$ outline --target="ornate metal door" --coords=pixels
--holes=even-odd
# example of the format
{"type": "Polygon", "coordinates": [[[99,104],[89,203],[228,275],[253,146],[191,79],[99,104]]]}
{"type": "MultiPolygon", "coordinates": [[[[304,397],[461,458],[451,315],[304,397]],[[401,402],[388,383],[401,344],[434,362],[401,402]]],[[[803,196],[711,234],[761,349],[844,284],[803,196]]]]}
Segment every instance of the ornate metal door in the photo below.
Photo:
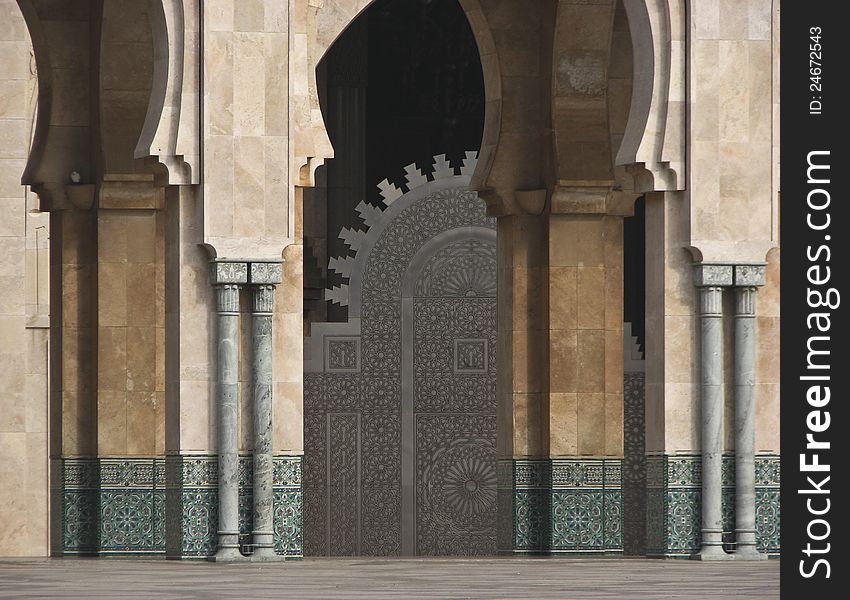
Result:
{"type": "Polygon", "coordinates": [[[402,540],[409,554],[424,555],[466,555],[495,553],[496,493],[495,449],[496,432],[495,411],[496,258],[494,241],[470,237],[441,247],[427,261],[416,282],[413,297],[403,299],[403,315],[409,322],[408,311],[412,312],[412,364],[403,369],[403,390],[411,389],[407,379],[412,379],[413,405],[403,404],[403,420],[410,420],[413,447],[409,450],[403,425],[404,451],[413,453],[414,466],[402,463],[402,476],[415,485],[415,506],[404,512],[415,517],[415,539],[402,540]]]}
{"type": "Polygon", "coordinates": [[[329,266],[350,280],[348,284],[330,291],[327,296],[349,307],[347,323],[315,323],[305,345],[305,456],[304,485],[305,553],[316,555],[388,555],[495,554],[496,505],[495,428],[495,307],[496,267],[495,222],[486,217],[484,203],[466,188],[475,162],[469,155],[458,176],[443,157],[435,157],[436,171],[430,178],[410,166],[407,193],[386,184],[384,207],[361,204],[357,209],[369,230],[340,233],[357,255],[332,260],[329,266]]]}

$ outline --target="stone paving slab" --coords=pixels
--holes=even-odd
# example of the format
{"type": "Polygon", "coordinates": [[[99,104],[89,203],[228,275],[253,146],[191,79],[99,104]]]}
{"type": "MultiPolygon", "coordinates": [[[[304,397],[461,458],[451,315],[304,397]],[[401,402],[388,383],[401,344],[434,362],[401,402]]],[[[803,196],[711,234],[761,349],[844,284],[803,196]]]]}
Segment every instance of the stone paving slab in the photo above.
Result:
{"type": "Polygon", "coordinates": [[[706,563],[674,560],[583,558],[392,559],[311,559],[272,564],[218,564],[157,559],[95,558],[66,558],[31,560],[0,560],[0,598],[115,598],[248,599],[277,598],[319,599],[334,598],[361,599],[504,599],[513,598],[581,600],[686,598],[692,600],[719,598],[757,600],[779,598],[779,561],[706,563]]]}

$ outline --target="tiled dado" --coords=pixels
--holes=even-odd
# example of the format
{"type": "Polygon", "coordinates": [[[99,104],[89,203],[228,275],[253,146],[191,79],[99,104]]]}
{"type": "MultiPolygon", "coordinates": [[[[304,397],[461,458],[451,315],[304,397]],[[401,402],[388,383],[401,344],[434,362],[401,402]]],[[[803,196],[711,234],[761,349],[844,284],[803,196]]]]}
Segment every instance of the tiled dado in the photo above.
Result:
{"type": "MultiPolygon", "coordinates": [[[[56,553],[73,554],[162,554],[174,558],[204,558],[214,553],[216,548],[217,510],[217,458],[209,455],[175,456],[166,457],[114,459],[60,459],[61,485],[53,489],[61,498],[61,547],[56,553]]],[[[280,455],[274,458],[274,518],[276,552],[295,558],[302,556],[303,537],[302,516],[301,457],[280,455]]],[[[249,543],[252,524],[252,461],[250,456],[240,457],[240,530],[249,543]]]]}
{"type": "MultiPolygon", "coordinates": [[[[651,556],[687,557],[699,550],[701,519],[701,457],[697,455],[652,455],[647,457],[646,469],[647,477],[647,554],[651,556]]],[[[780,551],[780,459],[778,455],[757,455],[756,460],[756,514],[757,548],[762,552],[777,556],[780,551]]],[[[722,478],[724,537],[728,550],[734,549],[735,508],[734,503],[735,472],[733,454],[723,457],[722,478]]]]}
{"type": "Polygon", "coordinates": [[[622,459],[545,459],[541,460],[502,460],[498,466],[499,496],[498,546],[501,553],[547,554],[552,553],[601,553],[622,554],[623,548],[622,459]]]}

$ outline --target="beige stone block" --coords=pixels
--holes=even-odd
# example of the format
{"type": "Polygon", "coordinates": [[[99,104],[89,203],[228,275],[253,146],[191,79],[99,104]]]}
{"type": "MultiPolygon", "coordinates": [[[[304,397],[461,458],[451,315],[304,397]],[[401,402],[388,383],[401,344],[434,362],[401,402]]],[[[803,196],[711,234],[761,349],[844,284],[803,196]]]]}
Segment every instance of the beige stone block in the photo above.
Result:
{"type": "Polygon", "coordinates": [[[48,402],[47,393],[47,378],[45,374],[26,374],[25,378],[22,398],[22,402],[25,406],[25,431],[37,433],[47,433],[47,418],[48,414],[47,409],[48,402]]]}
{"type": "Polygon", "coordinates": [[[603,297],[600,303],[604,308],[604,314],[603,325],[606,330],[622,330],[624,319],[624,278],[622,268],[606,268],[604,272],[604,286],[603,297]]]}
{"type": "Polygon", "coordinates": [[[577,330],[577,341],[578,379],[577,388],[578,392],[590,393],[605,392],[605,342],[603,330],[577,330]]]}
{"type": "Polygon", "coordinates": [[[606,305],[612,300],[606,295],[607,271],[604,267],[578,267],[577,272],[577,329],[602,329],[606,327],[606,305]]]}
{"type": "Polygon", "coordinates": [[[48,343],[50,330],[28,329],[26,333],[27,339],[25,347],[25,362],[27,374],[38,375],[46,375],[48,372],[48,343]]]}
{"type": "Polygon", "coordinates": [[[239,0],[233,3],[234,8],[233,21],[234,31],[245,32],[262,32],[265,27],[264,0],[239,0]]]}
{"type": "Polygon", "coordinates": [[[0,387],[3,391],[3,400],[0,409],[0,432],[24,432],[26,428],[26,407],[27,399],[24,395],[25,387],[25,374],[24,357],[21,353],[15,354],[7,353],[13,348],[3,347],[4,352],[0,356],[0,363],[3,367],[0,371],[0,387]]]}
{"type": "Polygon", "coordinates": [[[153,263],[145,264],[128,264],[126,270],[126,279],[127,325],[149,327],[155,326],[157,321],[156,274],[156,268],[153,263]]]}
{"type": "Polygon", "coordinates": [[[127,251],[127,261],[131,263],[139,263],[144,264],[156,262],[157,236],[156,212],[147,210],[125,211],[122,216],[125,224],[127,251]]]}
{"type": "Polygon", "coordinates": [[[148,456],[156,454],[156,429],[157,431],[155,393],[147,391],[132,391],[127,393],[126,406],[127,431],[126,435],[128,455],[148,456]]]}
{"type": "Polygon", "coordinates": [[[274,434],[274,449],[278,452],[299,452],[303,450],[303,404],[302,387],[299,382],[292,383],[277,383],[274,387],[274,411],[273,416],[274,434]]]}
{"type": "Polygon", "coordinates": [[[721,39],[730,40],[743,40],[747,39],[749,15],[749,2],[737,0],[720,0],[719,15],[719,35],[721,39]]]}
{"type": "Polygon", "coordinates": [[[264,30],[267,32],[288,32],[289,24],[289,6],[283,3],[265,3],[264,10],[264,30]]]}
{"type": "Polygon", "coordinates": [[[604,266],[604,233],[602,220],[594,217],[582,217],[554,215],[550,217],[549,242],[549,261],[550,267],[564,266],[604,266]]]}
{"type": "Polygon", "coordinates": [[[274,318],[275,349],[287,349],[283,351],[275,351],[274,356],[274,381],[279,382],[297,382],[302,380],[303,374],[303,326],[302,315],[297,313],[275,313],[274,318]]]}
{"type": "Polygon", "coordinates": [[[622,393],[606,393],[604,398],[605,406],[605,455],[609,456],[622,457],[624,452],[624,403],[622,393]]]}
{"type": "MultiPolygon", "coordinates": [[[[206,129],[209,135],[204,141],[208,145],[210,137],[219,135],[232,136],[234,128],[234,58],[232,34],[226,31],[209,30],[205,33],[204,40],[205,49],[204,56],[204,70],[203,77],[205,82],[214,82],[214,93],[209,92],[209,86],[205,95],[205,102],[209,117],[206,123],[206,129]]],[[[213,14],[210,10],[205,8],[205,14],[213,14]]]]}
{"type": "Polygon", "coordinates": [[[756,383],[756,452],[778,453],[780,449],[780,396],[781,392],[779,383],[756,383]]]}
{"type": "Polygon", "coordinates": [[[550,330],[549,335],[550,346],[549,353],[550,359],[549,388],[552,393],[575,392],[582,387],[580,381],[583,375],[579,367],[577,333],[573,330],[550,330]]]}
{"type": "Polygon", "coordinates": [[[503,77],[502,82],[501,127],[500,131],[507,133],[528,133],[539,128],[541,99],[536,86],[530,84],[529,77],[503,77]]]}
{"type": "Polygon", "coordinates": [[[9,0],[5,0],[5,4],[9,5],[9,10],[0,24],[0,40],[5,41],[10,41],[25,42],[27,39],[27,29],[21,13],[9,0]]]}
{"type": "Polygon", "coordinates": [[[276,287],[276,311],[285,314],[296,314],[301,315],[303,311],[303,246],[299,244],[292,244],[287,247],[284,254],[284,258],[282,283],[276,287]]]}
{"type": "Polygon", "coordinates": [[[513,393],[513,452],[515,457],[523,457],[540,456],[542,452],[543,437],[541,429],[542,403],[542,395],[538,393],[531,394],[513,393]]]}
{"type": "Polygon", "coordinates": [[[746,142],[749,135],[749,110],[742,110],[743,107],[749,107],[748,73],[742,73],[742,66],[748,63],[747,42],[734,40],[720,40],[718,48],[719,65],[717,65],[719,80],[719,108],[718,117],[719,139],[725,141],[746,142]]]}
{"type": "Polygon", "coordinates": [[[3,460],[0,466],[0,479],[5,483],[0,489],[0,499],[3,503],[3,516],[0,520],[0,548],[9,548],[22,543],[26,540],[28,531],[26,513],[26,496],[20,492],[25,487],[28,468],[30,459],[27,455],[27,435],[23,433],[0,432],[0,450],[3,454],[3,460]]]}
{"type": "MultiPolygon", "coordinates": [[[[494,62],[498,60],[499,70],[503,79],[513,78],[518,79],[525,79],[528,84],[530,78],[539,76],[541,68],[540,63],[539,47],[528,31],[514,30],[507,28],[493,28],[491,31],[494,43],[498,56],[493,55],[494,62]]],[[[487,59],[492,55],[484,55],[487,59]]]]}
{"type": "Polygon", "coordinates": [[[759,317],[757,321],[757,382],[779,382],[780,376],[780,349],[779,345],[781,326],[780,317],[759,317]]]}
{"type": "Polygon", "coordinates": [[[94,390],[95,374],[95,367],[97,363],[94,359],[97,355],[92,328],[77,328],[67,327],[62,329],[61,334],[62,352],[61,357],[62,389],[67,390],[94,390]]]}
{"type": "Polygon", "coordinates": [[[97,451],[96,444],[95,428],[96,402],[94,392],[63,391],[61,400],[62,412],[61,416],[62,444],[61,451],[63,455],[71,456],[90,455],[97,451]]]}
{"type": "Polygon", "coordinates": [[[26,158],[28,145],[27,132],[28,127],[25,120],[21,119],[0,119],[0,157],[5,158],[26,158]]]}
{"type": "Polygon", "coordinates": [[[623,363],[624,359],[623,344],[624,337],[622,327],[618,330],[604,330],[605,356],[605,389],[606,393],[618,393],[622,394],[624,385],[624,371],[623,363]]]}
{"type": "Polygon", "coordinates": [[[61,262],[68,264],[90,264],[96,259],[96,253],[98,234],[96,230],[96,222],[91,212],[75,211],[62,211],[51,214],[51,234],[60,234],[61,240],[61,262]]]}
{"type": "Polygon", "coordinates": [[[577,449],[579,455],[590,456],[600,456],[605,454],[605,428],[606,424],[605,397],[604,393],[578,393],[577,398],[577,413],[578,417],[577,432],[577,449]]]}
{"type": "MultiPolygon", "coordinates": [[[[289,134],[289,73],[287,69],[289,54],[289,36],[284,33],[276,34],[267,33],[263,38],[266,69],[265,88],[265,134],[273,136],[285,136],[289,134]]],[[[277,158],[284,162],[287,158],[286,154],[281,154],[277,158]]],[[[286,173],[286,169],[282,169],[280,173],[286,173]]]]}
{"type": "Polygon", "coordinates": [[[12,41],[0,41],[0,80],[26,80],[30,78],[29,68],[30,64],[28,44],[24,42],[12,41]]]}
{"type": "Polygon", "coordinates": [[[210,452],[216,452],[215,425],[215,411],[213,401],[213,384],[207,381],[201,381],[181,379],[179,383],[179,449],[187,451],[210,452]]]}
{"type": "Polygon", "coordinates": [[[164,392],[165,388],[165,328],[161,327],[155,327],[155,350],[156,354],[155,361],[155,390],[159,392],[164,392]]]}
{"type": "MultiPolygon", "coordinates": [[[[91,120],[89,108],[89,71],[85,65],[66,69],[55,69],[51,71],[53,91],[51,97],[52,101],[51,106],[50,121],[53,126],[66,126],[87,127],[91,120]]],[[[57,43],[54,39],[50,45],[57,43]]],[[[18,101],[24,99],[23,94],[18,101]]]]}
{"type": "Polygon", "coordinates": [[[0,198],[23,198],[23,188],[20,183],[22,175],[26,166],[26,160],[22,158],[8,159],[0,158],[0,173],[6,174],[0,177],[0,198]]]}
{"type": "Polygon", "coordinates": [[[265,176],[264,168],[265,164],[263,142],[262,138],[256,137],[237,137],[234,144],[235,157],[234,172],[234,234],[249,237],[253,236],[260,232],[265,233],[265,210],[264,203],[265,197],[263,187],[265,176]]]}
{"type": "Polygon", "coordinates": [[[156,329],[152,327],[126,327],[126,390],[132,392],[152,392],[156,390],[156,329]]]}
{"type": "Polygon", "coordinates": [[[556,135],[559,140],[574,142],[608,143],[610,134],[607,110],[608,106],[605,96],[583,97],[566,96],[554,98],[554,115],[556,135]]]}
{"type": "Polygon", "coordinates": [[[512,279],[513,284],[511,293],[513,321],[511,327],[516,330],[541,330],[546,328],[545,312],[547,303],[546,284],[547,269],[534,267],[532,268],[513,268],[512,279]]]}
{"type": "MultiPolygon", "coordinates": [[[[609,129],[612,134],[621,134],[625,132],[629,114],[632,96],[632,87],[631,76],[627,78],[619,79],[611,79],[608,83],[609,88],[608,95],[608,112],[610,120],[609,129]]],[[[620,146],[619,141],[614,146],[615,152],[620,146]]],[[[631,66],[631,58],[629,58],[628,63],[629,69],[631,66]]],[[[630,48],[630,40],[628,43],[630,48]]]]}
{"type": "Polygon", "coordinates": [[[0,348],[18,348],[21,344],[24,337],[23,335],[25,330],[26,319],[24,315],[11,315],[0,312],[0,348]]]}
{"type": "Polygon", "coordinates": [[[766,277],[766,284],[759,289],[757,303],[757,314],[761,317],[780,317],[780,252],[777,247],[769,252],[767,256],[766,277]]]}
{"type": "Polygon", "coordinates": [[[604,263],[606,267],[622,269],[624,258],[624,222],[623,217],[617,216],[607,216],[603,218],[603,231],[605,240],[604,251],[604,263]]]}
{"type": "Polygon", "coordinates": [[[234,134],[238,136],[262,136],[265,129],[265,77],[267,66],[264,56],[263,36],[249,33],[233,33],[233,106],[234,134]]]}
{"type": "MultiPolygon", "coordinates": [[[[25,231],[26,213],[24,203],[16,201],[6,203],[3,210],[3,218],[0,222],[0,238],[12,238],[22,236],[25,231]]],[[[21,173],[16,170],[9,172],[0,171],[0,181],[8,180],[12,184],[20,182],[21,173]]],[[[15,194],[14,198],[22,197],[24,188],[19,186],[20,194],[15,194]]],[[[0,169],[2,169],[3,161],[0,161],[0,169]]]]}
{"type": "Polygon", "coordinates": [[[123,263],[116,263],[100,262],[98,266],[98,324],[102,327],[124,326],[127,322],[127,310],[128,306],[127,297],[127,265],[123,263]]]}
{"type": "Polygon", "coordinates": [[[607,33],[611,29],[615,4],[611,2],[568,2],[561,2],[559,6],[557,20],[559,29],[566,29],[571,35],[564,35],[562,40],[558,40],[558,46],[566,50],[607,50],[610,39],[607,33]]]}
{"type": "MultiPolygon", "coordinates": [[[[263,207],[263,213],[262,217],[266,233],[271,237],[282,240],[292,236],[291,225],[290,203],[294,195],[298,198],[301,194],[296,191],[291,192],[288,179],[282,175],[289,171],[288,155],[289,151],[289,143],[286,137],[278,136],[265,136],[263,139],[265,168],[264,172],[263,207]]],[[[304,237],[297,229],[294,233],[296,242],[300,244],[304,237]]],[[[296,229],[299,222],[296,216],[296,229]]]]}
{"type": "Polygon", "coordinates": [[[579,303],[578,298],[578,267],[553,267],[548,270],[549,276],[549,320],[552,325],[562,329],[570,330],[578,328],[579,303]]]}
{"type": "Polygon", "coordinates": [[[3,260],[0,264],[0,277],[16,278],[23,280],[25,274],[24,270],[25,264],[25,247],[23,237],[14,237],[10,238],[0,238],[0,256],[3,256],[3,260]]]}
{"type": "Polygon", "coordinates": [[[507,392],[514,389],[513,378],[514,380],[513,359],[513,340],[514,332],[509,330],[500,329],[497,333],[496,353],[497,369],[497,387],[501,390],[507,392]]]}
{"type": "Polygon", "coordinates": [[[507,268],[497,268],[497,327],[499,331],[509,331],[513,330],[513,321],[514,317],[513,302],[513,269],[507,268]]]}
{"type": "Polygon", "coordinates": [[[664,339],[664,350],[666,370],[665,377],[667,381],[678,383],[685,383],[698,380],[699,350],[699,332],[695,317],[680,317],[670,316],[665,319],[664,339]]]}
{"type": "Polygon", "coordinates": [[[695,314],[698,300],[698,291],[694,284],[693,273],[693,257],[687,249],[671,247],[667,251],[664,269],[664,280],[663,287],[658,287],[664,291],[664,309],[666,314],[676,316],[689,316],[695,314]]]}
{"type": "Polygon", "coordinates": [[[686,383],[677,384],[667,383],[664,390],[665,441],[665,450],[669,452],[695,452],[700,450],[699,442],[701,429],[700,422],[700,390],[698,384],[686,383]]]}
{"type": "Polygon", "coordinates": [[[25,282],[16,277],[4,277],[0,276],[0,311],[9,314],[15,314],[22,313],[27,302],[25,282]]]}
{"type": "Polygon", "coordinates": [[[122,456],[126,455],[128,447],[127,426],[127,391],[111,391],[99,390],[97,394],[97,451],[100,456],[107,455],[122,456]]]}
{"type": "Polygon", "coordinates": [[[154,265],[155,288],[155,325],[160,328],[165,326],[165,267],[164,263],[158,263],[154,265]]]}
{"type": "Polygon", "coordinates": [[[551,457],[570,456],[576,456],[578,452],[578,395],[574,393],[551,393],[548,395],[549,401],[549,453],[551,457]]]}
{"type": "Polygon", "coordinates": [[[154,393],[155,413],[155,454],[158,456],[164,455],[166,451],[165,436],[166,416],[165,391],[158,391],[154,393]]]}
{"type": "Polygon", "coordinates": [[[127,388],[127,327],[98,327],[97,357],[98,375],[98,391],[119,391],[124,392],[127,388]]]}
{"type": "MultiPolygon", "coordinates": [[[[120,263],[127,262],[127,224],[128,218],[125,212],[100,210],[97,216],[97,248],[98,256],[102,262],[120,263]]],[[[138,234],[138,230],[134,230],[132,234],[138,234]]]]}
{"type": "Polygon", "coordinates": [[[514,331],[512,338],[513,391],[521,393],[539,393],[543,391],[546,361],[545,332],[525,331],[514,331]]]}

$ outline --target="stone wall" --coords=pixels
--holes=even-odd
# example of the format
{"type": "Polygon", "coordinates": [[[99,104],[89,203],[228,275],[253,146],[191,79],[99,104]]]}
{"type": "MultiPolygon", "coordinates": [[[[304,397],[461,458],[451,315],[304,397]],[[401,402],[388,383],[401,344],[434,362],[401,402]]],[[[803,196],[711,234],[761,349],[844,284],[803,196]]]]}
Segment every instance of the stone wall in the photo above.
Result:
{"type": "Polygon", "coordinates": [[[39,205],[37,199],[21,182],[32,132],[36,84],[35,65],[28,33],[19,8],[14,0],[1,0],[0,5],[0,410],[0,507],[0,556],[45,556],[48,551],[47,439],[48,293],[49,258],[47,253],[48,231],[47,215],[33,214],[39,205]]]}

